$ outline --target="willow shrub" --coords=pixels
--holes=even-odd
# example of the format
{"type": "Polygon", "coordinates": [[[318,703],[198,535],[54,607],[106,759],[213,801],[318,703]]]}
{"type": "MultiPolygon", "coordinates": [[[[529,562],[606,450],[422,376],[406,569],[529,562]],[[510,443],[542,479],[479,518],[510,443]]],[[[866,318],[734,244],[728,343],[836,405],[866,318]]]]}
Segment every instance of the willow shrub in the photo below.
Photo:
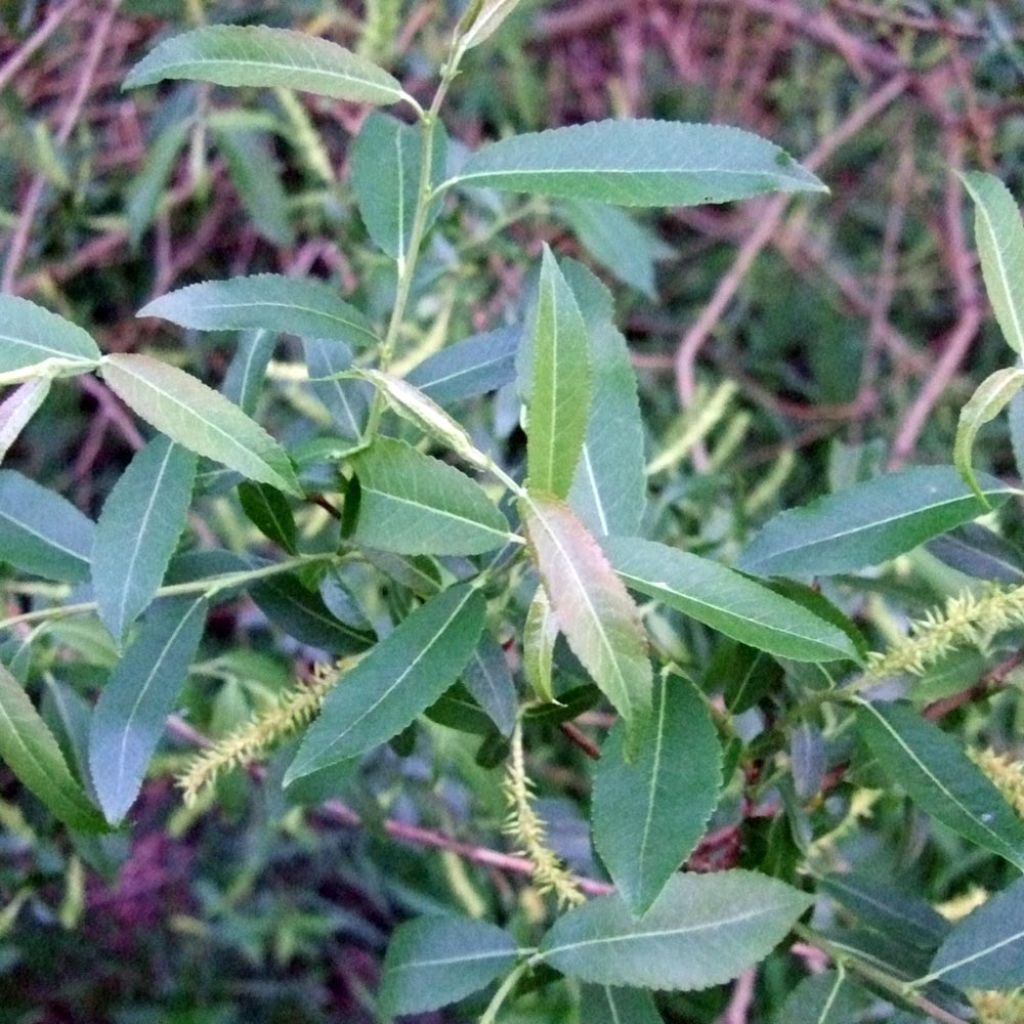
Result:
{"type": "MultiPolygon", "coordinates": [[[[532,935],[468,916],[423,916],[399,927],[386,954],[380,1003],[390,1016],[432,1010],[496,985],[481,1019],[491,1023],[524,989],[574,978],[586,1023],[658,1021],[654,990],[696,991],[735,979],[793,933],[824,950],[838,967],[797,987],[783,1020],[851,1021],[881,996],[910,1013],[955,1021],[1024,985],[1024,883],[1016,881],[953,927],[924,898],[864,872],[846,872],[836,833],[868,828],[847,777],[886,779],[936,822],[1012,872],[1024,869],[1020,769],[1006,758],[970,756],[956,737],[922,715],[922,679],[965,648],[985,670],[1024,623],[1024,561],[997,533],[970,523],[1015,496],[1016,489],[971,469],[973,435],[1011,400],[1024,378],[1016,367],[994,374],[965,408],[953,466],[922,466],[867,479],[770,520],[740,553],[737,569],[665,542],[666,517],[649,515],[644,431],[634,375],[609,292],[586,266],[543,249],[520,321],[447,346],[411,366],[402,338],[412,304],[429,296],[444,268],[422,258],[438,220],[466,202],[489,211],[500,231],[504,192],[570,202],[577,226],[629,225],[616,207],[669,207],[738,201],[772,192],[821,193],[825,186],[774,144],[732,127],[647,120],[602,121],[506,138],[470,152],[449,144],[442,114],[464,55],[496,31],[515,0],[481,0],[459,22],[428,109],[365,57],[300,33],[260,27],[208,26],[162,42],[127,77],[128,89],[172,79],[302,91],[404,113],[371,112],[351,147],[351,187],[369,238],[393,262],[394,300],[380,323],[321,280],[266,275],[202,282],[160,297],[139,312],[197,332],[246,332],[219,393],[173,362],[143,354],[103,354],[86,331],[22,298],[0,299],[0,382],[17,386],[0,408],[4,453],[55,385],[93,372],[152,430],[92,522],[65,499],[10,468],[0,472],[0,555],[33,605],[0,623],[7,638],[0,678],[0,757],[73,836],[123,829],[188,675],[201,660],[210,609],[246,595],[281,632],[323,655],[315,677],[197,756],[180,777],[186,801],[201,799],[224,771],[273,756],[267,784],[308,805],[349,787],[383,744],[407,754],[421,715],[480,738],[479,764],[504,776],[511,843],[532,861],[535,885],[552,896],[532,935]],[[614,891],[590,899],[550,845],[526,767],[531,736],[601,705],[616,713],[592,773],[592,843],[614,891]],[[988,586],[967,591],[887,650],[872,652],[848,611],[869,588],[870,570],[930,542],[934,556],[988,586]],[[279,336],[297,338],[304,361],[286,365],[332,426],[273,437],[251,417],[279,336]],[[705,873],[679,870],[746,785],[748,806],[767,801],[781,826],[744,851],[741,866],[705,873]],[[63,641],[47,628],[72,616],[98,618],[110,657],[94,704],[59,679],[68,658],[89,662],[92,648],[80,644],[59,660],[35,657],[63,641]],[[242,511],[264,538],[249,554],[205,548],[187,526],[228,503],[242,511]],[[459,422],[466,404],[497,392],[515,398],[527,444],[459,422]],[[75,721],[68,740],[45,725],[30,694],[43,688],[64,697],[75,721]]],[[[1024,235],[1013,199],[994,178],[969,175],[985,281],[1002,330],[1018,353],[1024,341],[1024,235]]],[[[259,151],[224,133],[225,158],[259,187],[259,151]]],[[[188,134],[177,128],[161,141],[155,174],[188,134]]],[[[131,213],[140,231],[152,212],[141,192],[131,213]]],[[[260,230],[288,236],[269,206],[260,230]]]]}

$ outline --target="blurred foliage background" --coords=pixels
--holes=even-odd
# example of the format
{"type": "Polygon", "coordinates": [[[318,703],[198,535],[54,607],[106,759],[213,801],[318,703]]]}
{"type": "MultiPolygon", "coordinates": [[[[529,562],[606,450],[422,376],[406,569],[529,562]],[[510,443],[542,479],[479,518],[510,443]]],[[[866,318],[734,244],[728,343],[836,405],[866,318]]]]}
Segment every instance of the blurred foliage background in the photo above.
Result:
{"type": "MultiPolygon", "coordinates": [[[[983,167],[1024,193],[1024,5],[1018,0],[582,0],[524,3],[491,45],[473,51],[453,91],[446,122],[461,143],[612,115],[707,120],[746,126],[786,147],[830,184],[832,195],[789,205],[783,196],[731,207],[595,218],[588,208],[530,200],[447,209],[423,265],[413,329],[403,340],[405,367],[449,341],[515,319],[542,242],[590,261],[615,290],[619,319],[632,344],[652,446],[653,515],[690,548],[729,558],[750,521],[863,474],[863,465],[948,460],[958,410],[979,380],[1005,359],[981,292],[958,169],[983,167]]],[[[130,834],[86,845],[36,819],[0,766],[0,1021],[181,1022],[378,1021],[373,994],[388,933],[406,915],[445,906],[480,915],[496,904],[524,929],[542,913],[539,898],[502,856],[503,797],[471,738],[435,724],[422,727],[411,756],[381,753],[358,791],[310,809],[285,805],[261,772],[231,775],[198,808],[185,811],[168,778],[201,739],[227,733],[309,668],[309,651],[272,635],[253,607],[240,600],[217,611],[202,671],[195,672],[130,834]]],[[[377,319],[390,307],[394,270],[367,242],[348,187],[347,148],[365,110],[283,92],[227,94],[184,83],[123,95],[124,71],[163,37],[202,21],[261,22],[325,35],[392,67],[413,94],[428,94],[457,5],[440,0],[260,2],[256,0],[3,0],[0,4],[0,287],[43,303],[88,328],[108,351],[159,350],[218,384],[230,365],[231,339],[177,333],[133,314],[150,298],[196,280],[270,271],[329,277],[377,319]]],[[[103,385],[86,375],[53,392],[12,453],[10,463],[94,514],[141,439],[131,419],[103,385]]],[[[553,843],[582,874],[597,874],[580,805],[587,797],[586,754],[551,728],[551,745],[532,754],[553,843]]],[[[924,848],[920,820],[894,815],[875,824],[899,839],[860,850],[941,900],[964,892],[973,864],[953,841],[924,848]]],[[[86,692],[115,654],[101,630],[76,620],[50,625],[59,642],[46,650],[68,688],[47,694],[47,713],[68,749],[81,742],[71,692],[86,692]]],[[[780,955],[760,971],[758,1008],[737,1017],[729,988],[666,1001],[667,1021],[768,1021],[799,973],[780,955]]],[[[306,396],[280,363],[260,401],[259,418],[292,442],[303,439],[306,396]]],[[[702,864],[736,863],[771,836],[769,823],[728,819],[697,852],[702,864]]],[[[236,511],[212,498],[201,522],[213,546],[243,549],[254,535],[236,511]]],[[[564,987],[552,985],[519,1004],[511,1021],[573,1019],[564,987]]],[[[519,410],[500,396],[471,413],[480,431],[512,436],[519,410]]],[[[1005,427],[992,426],[980,444],[978,463],[1015,477],[1005,427]]],[[[966,731],[1018,733],[1016,703],[995,701],[966,731]]],[[[940,585],[902,592],[903,609],[916,614],[943,593],[940,585]]]]}

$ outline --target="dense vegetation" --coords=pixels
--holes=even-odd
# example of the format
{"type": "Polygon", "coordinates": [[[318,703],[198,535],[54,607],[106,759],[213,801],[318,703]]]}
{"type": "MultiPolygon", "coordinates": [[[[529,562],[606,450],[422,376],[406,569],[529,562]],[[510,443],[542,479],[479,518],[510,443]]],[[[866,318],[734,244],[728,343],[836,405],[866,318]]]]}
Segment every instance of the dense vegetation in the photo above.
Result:
{"type": "Polygon", "coordinates": [[[1020,474],[1024,448],[1024,229],[1018,208],[1024,34],[1000,5],[592,0],[553,9],[525,0],[474,0],[468,5],[107,1],[4,8],[0,56],[0,206],[6,231],[0,302],[0,1021],[480,1020],[482,1024],[1016,1022],[1024,1018],[1024,762],[1018,710],[1024,599],[1020,474]]]}

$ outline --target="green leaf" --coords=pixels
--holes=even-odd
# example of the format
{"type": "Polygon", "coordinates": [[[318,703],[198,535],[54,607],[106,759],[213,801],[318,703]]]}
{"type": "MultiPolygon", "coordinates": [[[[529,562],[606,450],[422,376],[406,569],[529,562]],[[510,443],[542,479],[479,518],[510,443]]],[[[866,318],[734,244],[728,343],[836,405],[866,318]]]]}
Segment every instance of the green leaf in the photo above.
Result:
{"type": "Polygon", "coordinates": [[[975,578],[1016,586],[1024,585],[1024,554],[1015,546],[991,530],[978,524],[968,524],[928,543],[927,550],[944,564],[975,578]]]}
{"type": "Polygon", "coordinates": [[[595,985],[583,985],[581,992],[580,1018],[587,1024],[664,1024],[649,993],[642,990],[595,985]]]}
{"type": "Polygon", "coordinates": [[[222,131],[214,132],[218,148],[225,160],[231,179],[253,226],[260,235],[275,245],[288,246],[295,242],[288,208],[288,198],[280,179],[280,169],[271,149],[270,138],[266,133],[248,130],[222,131]]]}
{"type": "Polygon", "coordinates": [[[380,994],[381,1008],[388,1017],[432,1011],[459,1000],[486,986],[514,965],[517,952],[516,944],[507,932],[489,923],[465,918],[427,916],[403,923],[393,933],[384,962],[380,994]]]}
{"type": "Polygon", "coordinates": [[[100,358],[100,352],[90,335],[78,326],[32,302],[15,296],[4,294],[0,296],[0,386],[15,383],[38,376],[70,375],[84,372],[94,367],[100,358]]]}
{"type": "Polygon", "coordinates": [[[860,656],[852,642],[843,631],[794,602],[718,563],[655,542],[629,537],[612,537],[601,542],[612,566],[629,588],[651,597],[751,647],[794,660],[817,662],[848,658],[859,662],[860,656]]]}
{"type": "Polygon", "coordinates": [[[555,701],[553,674],[554,651],[559,631],[544,585],[539,585],[529,606],[523,631],[522,650],[522,665],[524,677],[538,700],[549,703],[555,701]]]}
{"type": "Polygon", "coordinates": [[[155,428],[186,448],[223,464],[248,478],[269,484],[296,497],[303,497],[303,492],[287,454],[267,432],[227,399],[184,371],[147,356],[126,354],[106,356],[103,365],[103,375],[109,386],[141,417],[155,428]]]}
{"type": "Polygon", "coordinates": [[[297,549],[297,528],[291,508],[284,496],[277,489],[261,483],[244,482],[238,486],[239,500],[246,515],[267,538],[290,554],[295,554],[297,549]]]}
{"type": "Polygon", "coordinates": [[[54,737],[37,712],[19,683],[4,666],[0,663],[0,757],[25,787],[38,797],[58,819],[73,828],[89,831],[103,831],[105,827],[102,816],[73,777],[54,737]]]}
{"type": "Polygon", "coordinates": [[[421,453],[402,441],[379,436],[372,446],[353,457],[351,463],[360,483],[361,495],[357,525],[352,539],[355,543],[401,554],[476,554],[500,547],[510,539],[509,526],[503,515],[478,484],[455,468],[421,453]]]}
{"type": "Polygon", "coordinates": [[[975,233],[986,290],[997,320],[1007,342],[1017,353],[1024,353],[1024,228],[1016,201],[1002,182],[992,175],[968,171],[960,176],[975,204],[975,233]]]}
{"type": "Polygon", "coordinates": [[[424,360],[408,373],[405,379],[429,398],[442,406],[495,391],[515,380],[515,361],[522,334],[521,325],[513,325],[470,337],[447,347],[424,360]]]}
{"type": "Polygon", "coordinates": [[[310,278],[293,278],[272,274],[261,274],[218,281],[201,282],[166,294],[149,303],[137,315],[158,317],[188,328],[210,331],[260,329],[302,337],[335,339],[358,349],[376,346],[377,338],[364,315],[338,297],[336,290],[324,282],[310,278]]]}
{"type": "Polygon", "coordinates": [[[861,702],[857,710],[858,731],[889,777],[902,788],[919,807],[968,840],[1004,858],[1024,871],[1024,823],[1009,806],[997,788],[966,755],[956,740],[920,716],[909,706],[901,703],[885,704],[861,702]]]}
{"type": "Polygon", "coordinates": [[[160,585],[185,526],[195,478],[197,460],[193,454],[163,437],[156,437],[136,454],[108,497],[98,521],[92,557],[91,573],[100,619],[119,643],[128,628],[149,604],[160,585]]]}
{"type": "Polygon", "coordinates": [[[776,1020],[776,1024],[849,1024],[856,1019],[863,1002],[858,994],[859,990],[843,975],[831,969],[804,979],[790,994],[776,1020]]]}
{"type": "Polygon", "coordinates": [[[722,781],[721,768],[722,757],[715,728],[703,698],[689,680],[664,675],[654,683],[653,713],[641,728],[637,755],[631,762],[626,760],[624,727],[620,722],[611,730],[594,771],[592,810],[594,844],[624,901],[636,917],[644,915],[698,843],[717,804],[722,781]]]}
{"type": "Polygon", "coordinates": [[[5,459],[10,449],[45,400],[53,383],[49,377],[40,377],[24,382],[0,404],[0,464],[5,459]]]}
{"type": "Polygon", "coordinates": [[[492,36],[518,5],[521,0],[473,0],[459,23],[457,34],[460,46],[467,50],[480,44],[492,36]]]}
{"type": "Polygon", "coordinates": [[[269,620],[300,642],[341,655],[362,651],[374,643],[374,636],[362,624],[356,625],[342,620],[332,613],[320,595],[310,591],[293,575],[277,575],[260,581],[249,590],[253,600],[269,620]]]}
{"type": "Polygon", "coordinates": [[[732,201],[772,192],[823,192],[826,186],[777,146],[749,132],[725,126],[651,120],[605,120],[513,137],[486,147],[473,154],[450,184],[524,192],[560,198],[590,200],[625,206],[684,206],[732,201]]]}
{"type": "Polygon", "coordinates": [[[731,644],[722,646],[709,667],[705,680],[705,691],[722,690],[726,708],[733,715],[739,715],[753,707],[782,684],[784,673],[779,663],[763,652],[741,644],[731,644]]]}
{"type": "Polygon", "coordinates": [[[899,940],[926,950],[935,950],[949,933],[951,925],[926,900],[909,896],[887,882],[854,873],[831,873],[819,879],[819,888],[857,916],[862,924],[884,935],[899,936],[899,940]]]}
{"type": "Polygon", "coordinates": [[[528,466],[527,487],[533,493],[563,498],[568,495],[582,450],[587,428],[591,399],[591,375],[586,327],[575,298],[549,248],[544,249],[539,289],[529,345],[531,368],[528,399],[528,466]]]}
{"type": "Polygon", "coordinates": [[[1011,367],[994,372],[980,385],[962,409],[959,418],[954,450],[954,463],[964,480],[981,500],[985,502],[985,497],[980,488],[972,464],[972,454],[974,442],[981,427],[995,418],[1024,386],[1024,370],[1011,367]]]}
{"type": "Polygon", "coordinates": [[[60,581],[83,582],[89,578],[91,554],[94,542],[95,524],[65,499],[12,470],[1,470],[0,475],[0,559],[22,571],[60,581]]]}
{"type": "Polygon", "coordinates": [[[1007,889],[993,897],[956,925],[939,949],[931,966],[930,980],[940,979],[962,989],[1009,990],[1024,986],[1024,879],[1019,879],[1007,889]]]}
{"type": "Polygon", "coordinates": [[[636,289],[653,301],[657,298],[655,287],[655,262],[673,254],[672,250],[620,208],[599,203],[569,200],[560,205],[561,213],[589,254],[619,280],[636,289]]]}
{"type": "MultiPolygon", "coordinates": [[[[738,564],[743,570],[762,575],[814,576],[843,573],[882,563],[989,511],[988,505],[973,494],[952,466],[918,467],[870,480],[797,509],[786,511],[772,518],[741,555],[738,564]]],[[[1015,489],[983,474],[979,485],[989,504],[1001,505],[1015,489]]]]}
{"type": "Polygon", "coordinates": [[[221,388],[223,394],[249,416],[253,416],[265,377],[267,367],[277,345],[277,337],[275,333],[262,329],[244,332],[239,338],[234,356],[229,366],[221,388]]]}
{"type": "Polygon", "coordinates": [[[568,259],[562,261],[561,267],[580,307],[586,326],[593,380],[593,396],[584,444],[569,496],[570,504],[595,535],[630,535],[638,533],[646,501],[646,487],[643,426],[640,414],[636,380],[625,339],[613,324],[614,307],[611,295],[601,282],[582,265],[568,259]]]}
{"type": "Polygon", "coordinates": [[[153,221],[177,160],[192,128],[192,120],[187,118],[169,124],[149,143],[142,168],[132,180],[125,193],[126,200],[125,211],[129,228],[129,239],[133,248],[137,247],[147,228],[153,221]]]}
{"type": "Polygon", "coordinates": [[[518,703],[515,684],[502,647],[490,634],[485,632],[472,656],[463,670],[462,681],[469,692],[503,735],[510,736],[515,726],[518,703]]]}
{"type": "Polygon", "coordinates": [[[392,76],[365,59],[329,41],[294,31],[259,26],[247,27],[217,25],[197,29],[162,42],[128,73],[123,88],[131,89],[170,79],[187,79],[227,86],[284,87],[338,99],[376,104],[391,104],[406,97],[400,85],[392,76]]]}
{"type": "Polygon", "coordinates": [[[638,725],[651,710],[652,676],[644,632],[636,607],[599,546],[568,506],[554,499],[530,497],[521,501],[521,511],[533,557],[554,610],[555,619],[574,653],[623,718],[632,725],[638,725]]]}
{"type": "Polygon", "coordinates": [[[477,646],[484,624],[487,604],[477,590],[466,584],[455,586],[428,600],[380,642],[330,691],[318,719],[313,723],[285,777],[285,785],[322,767],[359,755],[397,735],[455,682],[477,646]]]}
{"type": "Polygon", "coordinates": [[[304,338],[302,342],[312,389],[314,393],[327,408],[340,433],[348,439],[356,440],[361,437],[368,417],[370,389],[366,383],[357,379],[340,378],[336,375],[351,370],[353,355],[346,343],[337,339],[304,338]]]}
{"type": "Polygon", "coordinates": [[[138,795],[150,760],[164,731],[166,717],[173,710],[202,636],[208,605],[204,597],[183,597],[159,601],[149,612],[138,635],[114,670],[102,691],[92,717],[89,742],[90,772],[100,803],[109,822],[114,825],[121,821],[138,795]]]}
{"type": "MultiPolygon", "coordinates": [[[[359,210],[370,237],[387,254],[402,263],[409,258],[409,245],[419,194],[422,157],[422,129],[420,125],[408,125],[387,114],[375,110],[365,121],[353,145],[350,158],[351,180],[359,210]]],[[[446,162],[447,138],[442,125],[438,124],[432,148],[431,186],[438,184],[442,179],[446,162]]],[[[429,208],[424,230],[429,230],[440,211],[441,203],[437,200],[429,208]]]]}
{"type": "Polygon", "coordinates": [[[793,887],[767,876],[738,869],[708,874],[676,874],[650,910],[638,921],[618,896],[599,897],[561,917],[543,939],[540,949],[543,960],[558,970],[586,982],[666,990],[696,991],[728,981],[767,955],[782,940],[798,917],[809,907],[813,899],[793,887]]]}

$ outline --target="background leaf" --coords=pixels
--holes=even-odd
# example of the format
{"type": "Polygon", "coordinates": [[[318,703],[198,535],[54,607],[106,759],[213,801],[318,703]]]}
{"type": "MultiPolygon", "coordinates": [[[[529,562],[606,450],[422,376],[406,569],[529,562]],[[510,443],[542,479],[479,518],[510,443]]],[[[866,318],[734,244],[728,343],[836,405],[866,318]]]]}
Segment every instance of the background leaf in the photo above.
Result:
{"type": "Polygon", "coordinates": [[[243,332],[237,342],[235,353],[226,373],[221,390],[223,394],[249,416],[254,414],[267,369],[278,342],[276,333],[262,329],[243,332]]]}
{"type": "Polygon", "coordinates": [[[188,449],[219,462],[251,479],[270,484],[294,496],[303,497],[303,492],[287,454],[266,431],[225,398],[185,372],[147,356],[122,354],[105,357],[103,375],[112,389],[140,416],[158,430],[188,449]]]}
{"type": "Polygon", "coordinates": [[[94,542],[95,525],[67,500],[13,470],[0,470],[0,559],[23,571],[60,581],[83,582],[90,577],[90,560],[94,542]]]}
{"type": "Polygon", "coordinates": [[[87,831],[102,831],[105,827],[102,817],[72,775],[53,735],[41,719],[21,686],[4,665],[0,664],[0,757],[26,788],[39,798],[57,818],[69,826],[87,831]]]}
{"type": "Polygon", "coordinates": [[[163,295],[144,306],[137,315],[141,317],[158,317],[188,328],[212,331],[260,329],[307,338],[326,338],[344,342],[357,349],[375,346],[378,340],[365,316],[340,298],[330,285],[312,278],[293,278],[272,274],[259,274],[220,281],[201,282],[163,295]]]}
{"type": "Polygon", "coordinates": [[[1024,369],[1008,368],[995,372],[985,379],[961,410],[954,448],[954,463],[965,481],[978,496],[984,500],[972,465],[972,453],[974,442],[981,427],[995,418],[1024,386],[1024,369]]]}
{"type": "Polygon", "coordinates": [[[508,933],[486,922],[463,918],[433,916],[418,918],[400,925],[393,934],[384,963],[380,997],[382,1008],[389,1016],[428,1012],[457,1001],[484,987],[512,966],[516,958],[516,944],[508,933]]]}
{"type": "Polygon", "coordinates": [[[352,354],[347,344],[335,338],[303,338],[303,347],[313,392],[326,406],[337,429],[345,438],[356,440],[361,437],[367,421],[370,403],[370,387],[361,380],[334,377],[334,375],[350,370],[352,363],[352,354]]]}
{"type": "Polygon", "coordinates": [[[975,234],[987,293],[1006,342],[1018,353],[1024,352],[1024,229],[1017,203],[1004,184],[993,175],[967,171],[960,176],[975,204],[975,234]]]}
{"type": "Polygon", "coordinates": [[[285,785],[326,766],[361,754],[398,734],[455,682],[476,647],[484,625],[486,605],[481,595],[467,584],[445,590],[412,613],[360,661],[329,694],[319,716],[307,732],[301,746],[285,777],[285,785]]]}
{"type": "Polygon", "coordinates": [[[293,513],[289,504],[282,493],[269,485],[245,481],[238,486],[239,500],[247,516],[267,538],[290,554],[295,554],[297,547],[297,529],[293,513]]]}
{"type": "Polygon", "coordinates": [[[819,974],[804,979],[790,994],[776,1020],[777,1024],[851,1024],[862,1004],[857,987],[844,976],[833,970],[826,970],[819,974]]]}
{"type": "Polygon", "coordinates": [[[663,1024],[650,993],[641,990],[597,985],[582,985],[581,990],[581,1020],[591,1024],[663,1024]]]}
{"type": "Polygon", "coordinates": [[[353,457],[351,463],[361,485],[359,517],[352,539],[355,543],[403,554],[474,554],[496,549],[509,540],[508,522],[478,484],[455,468],[420,453],[402,441],[379,436],[369,448],[353,457]]]}
{"type": "Polygon", "coordinates": [[[623,718],[637,724],[650,712],[652,675],[646,649],[646,639],[634,604],[593,537],[565,504],[553,499],[533,497],[521,501],[522,516],[531,550],[555,613],[556,621],[574,653],[623,718]]]}
{"type": "Polygon", "coordinates": [[[13,383],[26,378],[18,372],[51,361],[53,365],[66,367],[69,372],[82,372],[100,359],[100,352],[90,335],[80,327],[32,302],[12,295],[2,294],[0,300],[0,384],[13,383]]]}
{"type": "Polygon", "coordinates": [[[424,360],[406,375],[407,382],[442,406],[497,390],[515,380],[515,362],[522,334],[522,325],[511,325],[470,337],[447,347],[424,360]]]}
{"type": "Polygon", "coordinates": [[[102,691],[92,716],[89,744],[90,771],[100,804],[108,821],[115,825],[123,819],[138,795],[150,760],[164,731],[166,717],[173,710],[202,636],[208,605],[205,597],[183,597],[161,600],[148,614],[138,635],[114,670],[102,691]]]}
{"type": "Polygon", "coordinates": [[[822,183],[777,146],[749,132],[726,126],[650,120],[605,120],[516,136],[487,146],[471,156],[454,180],[456,184],[524,192],[561,198],[591,200],[625,206],[684,206],[732,201],[771,192],[825,191],[822,183]]]}
{"type": "Polygon", "coordinates": [[[636,758],[626,761],[625,731],[621,722],[611,730],[594,771],[592,803],[593,841],[621,896],[636,917],[644,915],[698,843],[717,804],[721,783],[721,753],[714,725],[701,695],[689,680],[664,675],[654,682],[653,713],[641,728],[636,758]]]}
{"type": "Polygon", "coordinates": [[[129,626],[148,605],[161,582],[185,526],[196,472],[196,458],[192,453],[163,437],[156,437],[137,453],[107,498],[97,525],[92,555],[91,574],[100,617],[116,641],[121,640],[129,626]]]}
{"type": "MultiPolygon", "coordinates": [[[[982,515],[988,508],[964,483],[952,466],[917,467],[877,478],[773,517],[743,552],[738,563],[741,569],[757,574],[806,576],[838,574],[877,564],[907,552],[930,539],[982,515]]],[[[984,474],[978,481],[988,502],[996,507],[1004,502],[1015,490],[984,474]]]]}
{"type": "Polygon", "coordinates": [[[215,134],[218,147],[224,157],[233,184],[256,231],[271,243],[287,247],[295,242],[288,209],[288,198],[280,179],[280,171],[271,148],[271,140],[266,133],[247,130],[217,130],[215,134]]]}
{"type": "Polygon", "coordinates": [[[502,734],[508,737],[513,732],[518,708],[518,697],[512,675],[503,649],[490,633],[485,632],[472,656],[463,670],[462,680],[466,688],[502,734]]]}
{"type": "Polygon", "coordinates": [[[891,779],[903,789],[918,806],[970,841],[1004,858],[1024,871],[1024,824],[1007,803],[999,791],[965,754],[955,739],[921,717],[907,704],[860,703],[857,712],[858,732],[891,779]]]}
{"type": "Polygon", "coordinates": [[[562,972],[586,982],[666,990],[697,990],[724,983],[769,953],[812,902],[808,896],[778,880],[747,871],[732,870],[706,874],[676,874],[650,910],[638,921],[616,896],[600,897],[560,918],[543,939],[540,949],[545,961],[562,972]]]}
{"type": "Polygon", "coordinates": [[[22,384],[0,404],[0,463],[2,463],[23,430],[44,402],[53,383],[48,376],[29,380],[22,384]]]}
{"type": "Polygon", "coordinates": [[[591,399],[591,372],[586,327],[575,298],[549,249],[544,248],[539,289],[530,338],[531,373],[527,401],[529,416],[527,431],[529,437],[527,487],[533,493],[565,498],[570,489],[586,435],[591,399]]]}
{"type": "Polygon", "coordinates": [[[367,60],[329,41],[295,31],[257,26],[248,27],[216,25],[201,28],[174,37],[159,44],[129,72],[123,85],[127,90],[169,79],[188,79],[228,86],[285,87],[339,99],[378,104],[391,104],[405,96],[398,82],[390,75],[367,60]]]}

